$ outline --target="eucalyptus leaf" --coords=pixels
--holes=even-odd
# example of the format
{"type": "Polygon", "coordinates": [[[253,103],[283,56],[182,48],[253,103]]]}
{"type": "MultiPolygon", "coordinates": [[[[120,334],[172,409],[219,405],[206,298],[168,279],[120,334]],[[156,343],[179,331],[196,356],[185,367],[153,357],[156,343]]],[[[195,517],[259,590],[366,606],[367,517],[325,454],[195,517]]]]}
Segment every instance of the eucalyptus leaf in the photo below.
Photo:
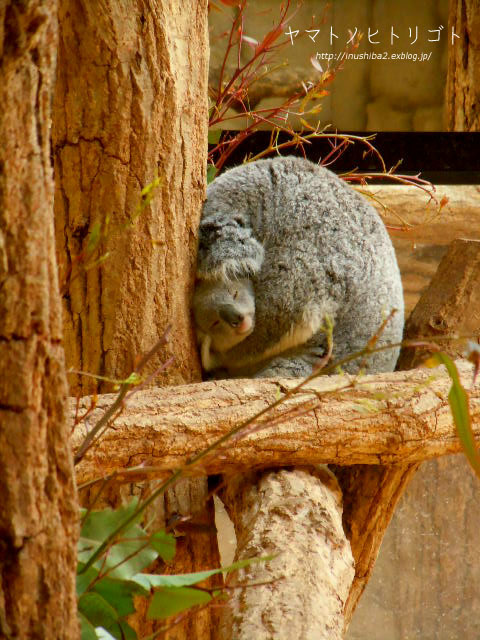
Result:
{"type": "Polygon", "coordinates": [[[100,240],[101,234],[101,226],[99,222],[93,224],[92,228],[88,237],[86,250],[87,254],[93,252],[97,246],[100,240]]]}
{"type": "Polygon", "coordinates": [[[83,614],[79,611],[79,616],[81,635],[81,640],[97,640],[98,636],[97,636],[95,628],[83,614]]]}
{"type": "MultiPolygon", "coordinates": [[[[104,573],[108,573],[108,577],[127,580],[149,565],[156,559],[158,554],[150,545],[149,537],[138,524],[133,523],[123,531],[119,541],[114,543],[108,550],[106,554],[97,559],[93,566],[104,573]]],[[[128,505],[115,510],[108,509],[90,512],[82,524],[79,558],[81,562],[86,563],[103,541],[134,513],[138,502],[134,500],[128,505]]]]}
{"type": "Polygon", "coordinates": [[[138,640],[138,638],[137,634],[133,628],[124,621],[120,621],[119,626],[121,631],[121,635],[120,636],[121,640],[138,640]]]}
{"type": "Polygon", "coordinates": [[[93,591],[98,593],[110,604],[115,608],[119,616],[122,617],[133,613],[135,610],[133,599],[135,595],[149,596],[149,592],[136,583],[131,581],[117,580],[105,578],[94,584],[93,591]]]}
{"type": "Polygon", "coordinates": [[[109,629],[118,622],[119,617],[117,612],[99,593],[89,592],[80,597],[78,604],[79,612],[84,615],[93,627],[102,626],[109,629]]]}
{"type": "Polygon", "coordinates": [[[171,534],[169,534],[164,531],[160,531],[153,534],[150,539],[151,546],[160,556],[164,562],[171,562],[175,556],[176,544],[175,537],[171,534]]]}
{"type": "Polygon", "coordinates": [[[222,133],[222,129],[218,128],[220,129],[213,129],[209,130],[208,135],[208,143],[211,144],[217,144],[219,141],[222,133]]]}
{"type": "Polygon", "coordinates": [[[466,457],[475,473],[480,479],[480,454],[476,446],[474,435],[472,430],[470,413],[469,408],[468,395],[461,383],[457,368],[453,361],[449,356],[442,352],[437,352],[432,355],[427,362],[427,366],[431,363],[444,364],[452,382],[452,385],[448,395],[448,399],[454,422],[466,457]]]}
{"type": "Polygon", "coordinates": [[[208,165],[207,170],[207,184],[208,184],[213,181],[216,176],[218,172],[215,166],[213,165],[208,165]]]}
{"type": "Polygon", "coordinates": [[[212,597],[209,593],[198,589],[188,587],[172,588],[167,587],[155,591],[147,613],[147,618],[165,618],[176,614],[196,605],[206,604],[211,601],[212,597]]]}
{"type": "Polygon", "coordinates": [[[162,587],[181,587],[193,585],[205,580],[214,575],[222,573],[228,573],[248,566],[260,562],[268,562],[276,556],[268,556],[259,558],[250,558],[236,562],[231,565],[217,569],[191,573],[172,575],[164,575],[140,573],[130,579],[146,589],[162,587]]]}
{"type": "MultiPolygon", "coordinates": [[[[77,596],[81,596],[93,582],[97,578],[99,571],[93,567],[90,567],[86,572],[82,573],[78,573],[76,579],[76,588],[77,596]]],[[[79,563],[78,571],[80,571],[83,567],[83,563],[79,563]]]]}

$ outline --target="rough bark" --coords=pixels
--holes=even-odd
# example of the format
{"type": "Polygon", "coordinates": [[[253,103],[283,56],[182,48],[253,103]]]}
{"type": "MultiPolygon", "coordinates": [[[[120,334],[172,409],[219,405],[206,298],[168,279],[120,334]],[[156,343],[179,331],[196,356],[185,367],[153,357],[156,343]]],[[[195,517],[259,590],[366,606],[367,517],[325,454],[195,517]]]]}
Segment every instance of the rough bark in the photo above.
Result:
{"type": "MultiPolygon", "coordinates": [[[[281,466],[313,465],[319,463],[385,465],[410,464],[441,455],[460,452],[460,443],[454,428],[447,397],[451,381],[442,368],[365,376],[348,391],[333,393],[335,389],[348,384],[343,376],[319,378],[288,399],[284,408],[273,412],[276,424],[252,431],[225,444],[217,454],[208,456],[187,472],[192,475],[229,474],[281,466]],[[308,413],[297,411],[306,401],[311,409],[308,413]]],[[[138,391],[130,400],[112,427],[87,454],[77,468],[77,482],[83,483],[118,470],[118,481],[128,482],[129,475],[122,476],[122,469],[142,464],[148,467],[138,472],[138,477],[162,477],[170,470],[177,468],[230,430],[277,400],[279,395],[298,383],[293,380],[248,380],[227,380],[163,389],[138,391]]],[[[478,380],[470,395],[470,406],[475,434],[480,434],[480,385],[478,380]]],[[[86,420],[92,426],[113,399],[113,394],[99,395],[97,408],[86,420]]],[[[458,366],[464,386],[470,387],[473,366],[459,361],[458,366]]],[[[81,422],[73,435],[74,448],[78,447],[88,427],[81,422]]],[[[80,412],[86,409],[88,402],[82,400],[80,412]]]]}
{"type": "Polygon", "coordinates": [[[8,2],[0,6],[0,206],[0,469],[0,541],[0,637],[14,639],[52,638],[73,640],[79,636],[76,608],[75,586],[77,519],[73,471],[65,419],[66,385],[63,349],[61,345],[61,316],[54,250],[53,215],[53,181],[50,157],[50,108],[54,78],[57,40],[56,1],[8,2]]]}
{"type": "MultiPolygon", "coordinates": [[[[435,620],[442,619],[442,637],[454,637],[460,627],[464,639],[473,640],[478,637],[477,605],[471,591],[471,577],[480,571],[478,556],[471,548],[471,541],[480,527],[478,487],[478,481],[465,467],[461,458],[449,456],[441,460],[432,460],[422,466],[404,495],[387,532],[372,579],[361,602],[358,621],[354,621],[355,637],[374,636],[367,610],[377,609],[378,619],[385,618],[383,634],[394,639],[415,635],[424,638],[432,637],[432,629],[436,629],[435,620]]],[[[408,339],[423,337],[432,339],[453,334],[480,336],[480,241],[458,239],[451,244],[428,288],[423,294],[407,323],[405,333],[408,339]]],[[[425,356],[423,350],[404,349],[398,365],[405,368],[417,365],[425,356]]],[[[463,344],[453,340],[441,340],[442,348],[455,358],[463,351],[463,344]]]]}
{"type": "MultiPolygon", "coordinates": [[[[207,88],[208,48],[206,0],[177,3],[170,0],[140,0],[93,2],[86,0],[61,0],[59,9],[60,39],[53,131],[56,186],[56,236],[64,298],[65,345],[67,364],[74,369],[118,379],[130,375],[140,355],[150,350],[171,323],[168,343],[149,363],[143,372],[149,373],[171,359],[170,366],[154,380],[161,385],[183,383],[201,379],[189,308],[195,268],[196,234],[205,188],[205,166],[207,146],[207,88]],[[138,214],[141,189],[158,175],[160,184],[150,205],[138,214]],[[99,223],[102,229],[101,242],[88,263],[78,260],[88,247],[89,235],[99,223]],[[102,265],[93,265],[94,260],[107,255],[102,265]]],[[[197,536],[194,528],[180,538],[174,570],[179,573],[218,566],[216,536],[211,505],[205,505],[208,493],[206,479],[198,479],[157,501],[154,509],[158,526],[163,527],[178,515],[205,513],[205,533],[197,536]]],[[[173,630],[174,637],[209,637],[210,614],[209,610],[173,630]]],[[[134,494],[141,494],[149,488],[135,485],[121,490],[113,485],[95,506],[115,505],[134,494]]],[[[82,394],[96,389],[94,379],[71,375],[71,391],[82,394]]],[[[151,627],[138,620],[135,626],[143,636],[151,627]]],[[[92,496],[81,494],[85,504],[92,496]]]]}
{"type": "MultiPolygon", "coordinates": [[[[198,362],[189,313],[189,301],[193,283],[197,227],[205,191],[205,162],[207,146],[207,75],[208,55],[206,0],[178,4],[167,0],[130,0],[122,4],[114,0],[98,3],[83,0],[61,0],[59,12],[60,30],[59,60],[54,107],[53,135],[56,177],[55,217],[62,285],[67,287],[64,297],[64,328],[67,365],[79,370],[120,379],[133,371],[136,357],[150,349],[172,323],[169,343],[150,364],[151,371],[173,356],[176,363],[162,374],[161,384],[185,383],[199,378],[198,362]],[[96,223],[105,225],[108,218],[108,228],[96,256],[109,255],[101,267],[83,270],[76,259],[87,246],[87,238],[96,223]],[[158,175],[162,182],[150,206],[135,218],[142,188],[158,175]]],[[[95,385],[89,378],[72,379],[70,389],[91,392],[95,385]]]]}
{"type": "MultiPolygon", "coordinates": [[[[447,397],[451,382],[443,372],[416,370],[403,373],[384,374],[365,377],[366,387],[358,385],[347,393],[332,394],[332,389],[347,384],[344,377],[320,379],[288,401],[286,423],[254,432],[221,449],[217,456],[204,458],[200,465],[189,470],[193,474],[232,473],[264,468],[331,463],[348,466],[338,471],[345,501],[344,527],[350,541],[356,569],[355,576],[345,610],[346,627],[370,576],[384,534],[398,500],[421,460],[459,450],[460,443],[453,427],[447,397]],[[312,401],[312,412],[295,417],[295,408],[306,401],[312,401]],[[318,391],[328,391],[327,398],[318,398],[318,391]]],[[[79,466],[79,481],[85,482],[117,469],[121,477],[121,469],[142,463],[148,466],[144,473],[157,476],[178,467],[237,424],[261,411],[278,398],[279,390],[286,390],[294,385],[295,381],[233,380],[192,385],[154,393],[145,391],[137,393],[116,422],[114,435],[108,434],[79,466]],[[129,442],[127,456],[125,450],[125,440],[129,442]],[[117,440],[123,442],[121,450],[116,444],[117,440]]],[[[479,385],[470,393],[471,411],[475,433],[479,430],[480,404],[479,385]]],[[[465,387],[471,383],[472,366],[458,362],[465,387]]],[[[92,422],[100,415],[101,402],[106,407],[113,397],[102,396],[92,422]]],[[[242,488],[242,493],[257,492],[252,480],[252,486],[242,488]]],[[[261,537],[262,525],[260,520],[254,534],[261,537]]],[[[283,498],[287,503],[290,498],[285,494],[283,498]]]]}
{"type": "Polygon", "coordinates": [[[480,0],[450,0],[448,36],[449,40],[449,53],[446,102],[447,106],[447,128],[451,131],[480,131],[480,0]],[[451,44],[451,36],[452,30],[460,37],[451,44]]]}
{"type": "Polygon", "coordinates": [[[227,488],[222,494],[222,498],[234,523],[237,537],[237,559],[264,557],[268,554],[276,557],[266,563],[256,563],[241,571],[236,579],[227,586],[232,587],[230,599],[224,613],[218,637],[224,640],[260,640],[301,638],[307,640],[335,640],[343,637],[343,609],[354,575],[353,558],[342,525],[342,494],[334,475],[325,468],[314,471],[296,469],[242,475],[228,480],[227,488]]]}

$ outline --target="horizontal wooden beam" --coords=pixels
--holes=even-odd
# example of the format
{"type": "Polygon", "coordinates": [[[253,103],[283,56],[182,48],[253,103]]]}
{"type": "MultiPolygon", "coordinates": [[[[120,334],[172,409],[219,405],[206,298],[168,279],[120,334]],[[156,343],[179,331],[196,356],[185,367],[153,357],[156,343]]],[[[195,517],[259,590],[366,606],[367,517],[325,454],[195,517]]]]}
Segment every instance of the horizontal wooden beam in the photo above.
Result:
{"type": "MultiPolygon", "coordinates": [[[[454,427],[447,397],[451,384],[443,367],[436,369],[423,369],[361,377],[354,382],[350,376],[321,377],[289,396],[283,404],[265,414],[246,429],[188,470],[193,475],[206,475],[285,466],[330,463],[342,465],[365,464],[407,464],[462,450],[454,427]]],[[[264,410],[299,383],[294,380],[243,379],[214,381],[190,385],[140,390],[131,396],[111,426],[77,466],[77,482],[83,483],[117,470],[121,481],[121,471],[140,464],[139,477],[164,477],[166,472],[176,469],[234,428],[264,410]]],[[[84,437],[114,400],[115,394],[106,394],[98,397],[96,409],[76,426],[72,438],[74,449],[78,449],[84,437]]],[[[478,383],[470,393],[470,407],[475,434],[480,437],[480,387],[478,383]]],[[[472,366],[459,360],[458,365],[464,387],[471,388],[472,366]]],[[[90,400],[81,398],[78,416],[87,410],[90,400]]],[[[70,415],[73,422],[76,403],[72,400],[70,415]]],[[[132,475],[124,475],[125,481],[131,481],[132,475]]]]}

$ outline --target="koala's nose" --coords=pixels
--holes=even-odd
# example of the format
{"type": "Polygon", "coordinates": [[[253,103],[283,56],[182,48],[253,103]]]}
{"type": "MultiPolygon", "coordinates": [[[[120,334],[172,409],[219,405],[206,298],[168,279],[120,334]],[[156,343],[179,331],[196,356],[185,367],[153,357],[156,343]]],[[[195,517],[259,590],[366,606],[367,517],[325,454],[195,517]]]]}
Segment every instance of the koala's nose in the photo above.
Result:
{"type": "Polygon", "coordinates": [[[237,310],[231,305],[223,305],[219,310],[219,314],[222,320],[226,322],[234,328],[238,326],[242,323],[244,319],[244,315],[237,310]]]}

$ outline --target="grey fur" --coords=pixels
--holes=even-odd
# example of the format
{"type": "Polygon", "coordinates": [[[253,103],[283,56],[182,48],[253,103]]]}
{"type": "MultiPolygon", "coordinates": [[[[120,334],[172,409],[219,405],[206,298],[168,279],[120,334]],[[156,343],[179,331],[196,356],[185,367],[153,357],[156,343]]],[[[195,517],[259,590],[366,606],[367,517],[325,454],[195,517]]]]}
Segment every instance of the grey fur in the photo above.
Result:
{"type": "Polygon", "coordinates": [[[227,351],[243,340],[253,331],[255,323],[255,298],[252,284],[249,279],[231,280],[207,280],[199,281],[195,290],[193,304],[195,321],[198,340],[202,351],[202,363],[205,369],[209,371],[221,366],[221,358],[216,355],[227,351]]]}
{"type": "MultiPolygon", "coordinates": [[[[326,341],[323,329],[326,315],[333,321],[334,358],[338,360],[364,347],[393,309],[397,309],[381,336],[377,346],[400,341],[402,337],[404,308],[401,279],[392,244],[379,215],[365,199],[333,173],[302,158],[288,157],[263,160],[233,168],[220,175],[208,188],[199,233],[198,277],[200,281],[194,303],[198,327],[201,302],[206,298],[199,291],[203,281],[209,281],[209,296],[215,287],[221,288],[236,278],[242,278],[236,285],[244,288],[249,280],[254,288],[255,329],[231,349],[211,349],[210,368],[223,367],[230,376],[299,376],[308,375],[325,351],[326,341]]],[[[393,371],[400,350],[396,348],[374,354],[366,361],[369,372],[393,371]]],[[[345,365],[345,371],[355,372],[361,364],[358,360],[345,365]]],[[[200,342],[204,341],[206,334],[204,329],[199,334],[200,342]]]]}

